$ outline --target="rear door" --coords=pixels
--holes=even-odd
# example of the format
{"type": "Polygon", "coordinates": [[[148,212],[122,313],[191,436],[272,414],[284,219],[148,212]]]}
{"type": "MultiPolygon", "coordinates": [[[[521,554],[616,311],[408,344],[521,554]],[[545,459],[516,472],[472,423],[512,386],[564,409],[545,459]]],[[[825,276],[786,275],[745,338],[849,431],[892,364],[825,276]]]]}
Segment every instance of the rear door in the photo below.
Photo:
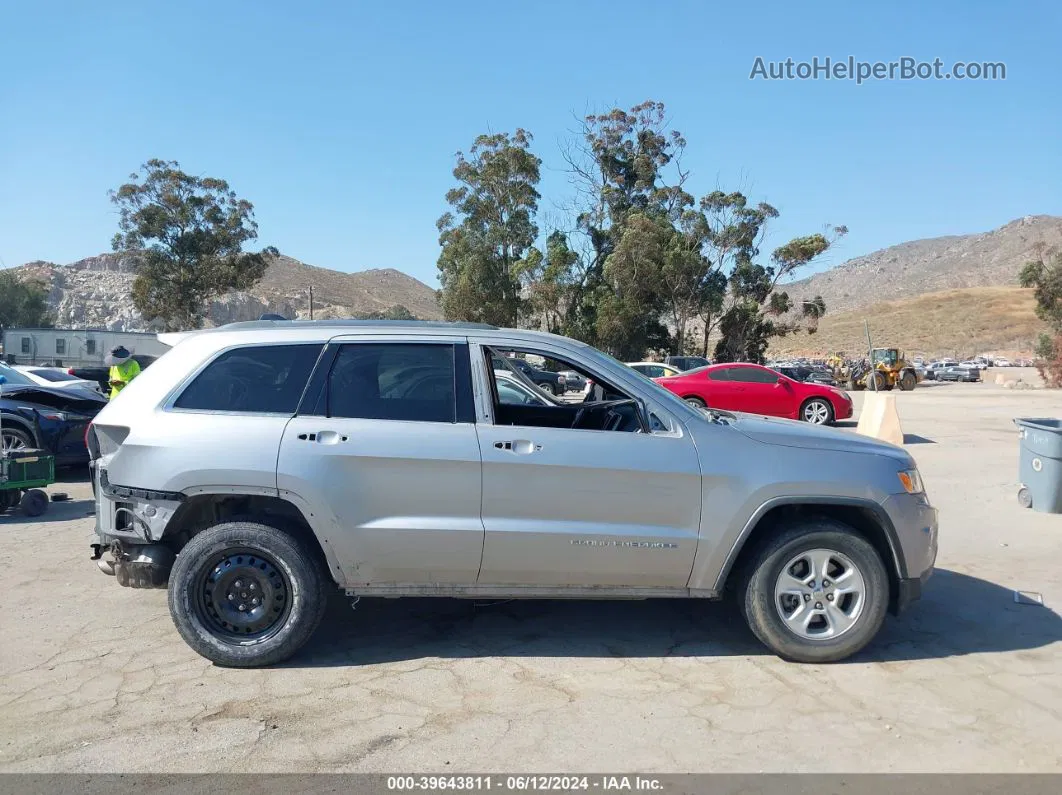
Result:
{"type": "Polygon", "coordinates": [[[348,585],[391,585],[425,583],[473,584],[478,574],[483,544],[483,525],[480,517],[481,463],[475,423],[467,342],[453,337],[419,337],[415,340],[383,336],[333,339],[323,372],[314,374],[315,395],[286,428],[280,450],[277,479],[280,490],[294,492],[322,515],[348,585]]]}

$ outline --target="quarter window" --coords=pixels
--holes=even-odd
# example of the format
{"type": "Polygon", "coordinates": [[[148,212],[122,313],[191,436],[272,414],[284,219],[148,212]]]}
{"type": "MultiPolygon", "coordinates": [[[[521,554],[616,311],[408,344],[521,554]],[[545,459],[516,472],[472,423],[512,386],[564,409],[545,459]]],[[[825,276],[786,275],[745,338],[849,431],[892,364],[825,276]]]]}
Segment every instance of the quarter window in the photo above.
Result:
{"type": "Polygon", "coordinates": [[[29,354],[32,352],[31,347],[31,338],[27,337],[21,337],[21,354],[29,354]]]}
{"type": "Polygon", "coordinates": [[[183,392],[174,404],[178,409],[207,410],[225,412],[294,414],[308,379],[321,350],[320,344],[243,347],[227,351],[219,356],[204,369],[183,392]]]}
{"type": "Polygon", "coordinates": [[[722,368],[720,369],[712,370],[707,373],[709,379],[715,381],[732,381],[731,375],[736,368],[722,368]]]}
{"type": "Polygon", "coordinates": [[[329,378],[327,393],[327,415],[333,417],[451,423],[456,421],[456,400],[454,346],[447,344],[351,343],[340,348],[329,378]]]}
{"type": "Polygon", "coordinates": [[[96,354],[96,342],[94,339],[86,340],[86,354],[91,356],[96,354]]]}
{"type": "Polygon", "coordinates": [[[57,338],[55,341],[55,351],[57,355],[65,354],[66,350],[66,340],[62,338],[57,338]]]}

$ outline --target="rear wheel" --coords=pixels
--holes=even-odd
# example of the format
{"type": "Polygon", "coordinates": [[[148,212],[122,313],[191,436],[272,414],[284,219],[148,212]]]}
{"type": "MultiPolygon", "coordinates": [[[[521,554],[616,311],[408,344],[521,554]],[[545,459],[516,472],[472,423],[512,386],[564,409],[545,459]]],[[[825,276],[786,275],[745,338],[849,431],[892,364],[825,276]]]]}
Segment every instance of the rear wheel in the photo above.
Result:
{"type": "Polygon", "coordinates": [[[818,425],[824,425],[832,423],[834,418],[834,413],[831,405],[826,399],[820,398],[812,398],[804,403],[800,412],[800,419],[811,424],[818,425]]]}
{"type": "Polygon", "coordinates": [[[706,403],[701,399],[697,397],[692,396],[684,398],[684,399],[687,404],[695,408],[701,409],[706,408],[706,403]]]}
{"type": "Polygon", "coordinates": [[[194,536],[178,555],[170,575],[168,598],[171,616],[181,636],[196,652],[217,664],[228,667],[255,667],[276,664],[294,655],[311,636],[321,620],[327,601],[326,579],[317,556],[301,540],[268,525],[251,522],[231,522],[217,525],[194,536]]]}
{"type": "Polygon", "coordinates": [[[889,584],[885,567],[875,547],[845,525],[824,519],[807,521],[790,527],[763,547],[752,561],[741,595],[746,620],[756,637],[778,655],[790,661],[821,663],[842,660],[861,650],[874,638],[883,623],[889,599],[889,584]]]}

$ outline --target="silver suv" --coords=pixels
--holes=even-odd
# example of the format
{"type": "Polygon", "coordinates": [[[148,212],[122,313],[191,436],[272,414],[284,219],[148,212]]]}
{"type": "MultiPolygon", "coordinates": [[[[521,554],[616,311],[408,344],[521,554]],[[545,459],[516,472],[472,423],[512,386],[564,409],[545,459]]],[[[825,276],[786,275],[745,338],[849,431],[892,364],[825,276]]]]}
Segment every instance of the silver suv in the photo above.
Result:
{"type": "Polygon", "coordinates": [[[296,653],[316,629],[334,586],[352,597],[436,596],[470,598],[734,598],[755,635],[777,654],[795,661],[832,662],[856,653],[876,635],[889,608],[896,613],[919,595],[937,556],[937,521],[911,457],[903,449],[853,434],[789,421],[695,409],[640,374],[585,344],[553,335],[465,324],[265,321],[166,337],[175,346],[101,411],[89,432],[97,504],[95,557],[101,569],[129,587],[168,587],[170,612],[180,634],[195,651],[224,667],[274,664],[296,653]],[[515,357],[580,374],[592,383],[584,395],[527,401],[541,391],[507,361],[515,357]],[[498,361],[527,389],[499,389],[498,361]]]}

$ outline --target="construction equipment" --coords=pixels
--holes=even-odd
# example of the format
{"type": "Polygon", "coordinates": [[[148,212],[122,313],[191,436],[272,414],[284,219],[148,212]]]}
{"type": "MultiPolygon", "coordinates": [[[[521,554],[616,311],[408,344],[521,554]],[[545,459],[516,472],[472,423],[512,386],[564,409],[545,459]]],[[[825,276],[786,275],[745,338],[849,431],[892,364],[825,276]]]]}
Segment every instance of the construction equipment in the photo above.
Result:
{"type": "Polygon", "coordinates": [[[920,379],[914,366],[906,360],[905,353],[898,348],[873,348],[871,352],[870,360],[846,360],[841,352],[829,358],[828,364],[834,371],[835,380],[847,385],[848,390],[874,389],[881,391],[887,391],[897,387],[902,391],[911,391],[916,387],[920,379]]]}

